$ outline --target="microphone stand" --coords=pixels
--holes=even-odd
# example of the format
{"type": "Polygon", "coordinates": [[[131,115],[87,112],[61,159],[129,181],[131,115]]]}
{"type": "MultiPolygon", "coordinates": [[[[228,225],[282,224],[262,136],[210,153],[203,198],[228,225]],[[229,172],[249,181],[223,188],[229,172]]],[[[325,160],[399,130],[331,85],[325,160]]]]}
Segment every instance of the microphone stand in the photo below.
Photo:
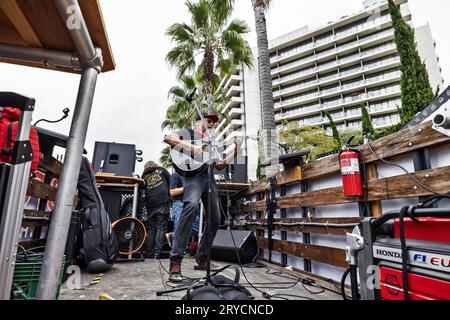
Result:
{"type": "MultiPolygon", "coordinates": [[[[211,245],[212,239],[210,239],[211,217],[211,201],[212,187],[213,169],[214,163],[212,163],[212,153],[213,149],[216,155],[218,154],[215,144],[213,144],[213,138],[210,133],[207,127],[206,131],[208,142],[208,171],[207,175],[208,183],[208,198],[206,227],[202,237],[207,237],[207,267],[206,274],[205,278],[197,280],[191,284],[185,286],[181,285],[178,287],[172,289],[159,291],[156,292],[157,296],[162,296],[160,295],[186,290],[190,291],[205,286],[210,285],[215,286],[211,279],[211,245]]],[[[204,124],[204,117],[198,105],[194,103],[197,112],[202,122],[202,127],[204,124]]],[[[192,102],[197,88],[195,88],[193,92],[186,97],[187,102],[192,102]]],[[[228,267],[224,267],[223,269],[215,273],[216,274],[222,271],[228,267]]]]}

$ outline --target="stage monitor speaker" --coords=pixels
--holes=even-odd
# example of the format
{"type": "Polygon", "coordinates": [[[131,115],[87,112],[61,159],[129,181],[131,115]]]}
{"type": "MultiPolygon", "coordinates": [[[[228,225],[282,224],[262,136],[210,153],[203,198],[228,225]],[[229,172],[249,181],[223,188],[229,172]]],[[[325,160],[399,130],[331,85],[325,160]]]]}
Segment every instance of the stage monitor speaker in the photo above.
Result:
{"type": "Polygon", "coordinates": [[[237,256],[237,251],[239,254],[240,262],[243,264],[253,263],[258,254],[258,247],[255,235],[252,231],[231,230],[235,242],[231,237],[230,230],[218,230],[218,231],[214,240],[211,252],[211,258],[214,260],[229,262],[234,263],[239,263],[237,256]],[[237,246],[235,247],[234,242],[237,246]]]}
{"type": "Polygon", "coordinates": [[[136,145],[104,142],[100,142],[96,141],[93,156],[93,169],[95,173],[99,172],[114,173],[119,176],[123,176],[132,177],[135,170],[136,154],[136,145]]]}

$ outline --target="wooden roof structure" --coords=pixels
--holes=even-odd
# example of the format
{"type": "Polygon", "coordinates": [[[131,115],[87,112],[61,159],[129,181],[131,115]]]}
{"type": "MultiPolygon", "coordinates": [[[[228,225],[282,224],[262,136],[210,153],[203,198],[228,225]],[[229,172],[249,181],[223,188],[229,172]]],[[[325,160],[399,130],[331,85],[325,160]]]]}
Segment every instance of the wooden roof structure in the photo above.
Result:
{"type": "MultiPolygon", "coordinates": [[[[67,29],[66,24],[61,17],[55,5],[53,0],[0,0],[0,44],[47,49],[66,52],[76,52],[75,46],[67,29]]],[[[111,71],[115,69],[115,64],[107,34],[99,2],[99,0],[78,0],[79,6],[83,15],[94,46],[99,47],[102,51],[104,63],[102,72],[111,71]]],[[[75,73],[81,73],[81,70],[74,70],[66,67],[50,66],[46,67],[41,63],[4,58],[0,58],[0,62],[10,63],[27,66],[51,69],[61,71],[75,73]]]]}

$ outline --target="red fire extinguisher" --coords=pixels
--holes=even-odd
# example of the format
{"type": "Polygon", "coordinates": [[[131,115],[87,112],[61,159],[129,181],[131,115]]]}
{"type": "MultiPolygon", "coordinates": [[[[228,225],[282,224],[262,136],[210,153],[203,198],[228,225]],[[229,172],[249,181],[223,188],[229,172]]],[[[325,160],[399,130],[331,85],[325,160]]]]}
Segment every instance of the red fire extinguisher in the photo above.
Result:
{"type": "Polygon", "coordinates": [[[344,146],[341,151],[339,157],[340,164],[343,183],[343,191],[345,197],[353,197],[362,196],[363,194],[361,175],[360,168],[359,152],[352,149],[347,146],[344,146]]]}

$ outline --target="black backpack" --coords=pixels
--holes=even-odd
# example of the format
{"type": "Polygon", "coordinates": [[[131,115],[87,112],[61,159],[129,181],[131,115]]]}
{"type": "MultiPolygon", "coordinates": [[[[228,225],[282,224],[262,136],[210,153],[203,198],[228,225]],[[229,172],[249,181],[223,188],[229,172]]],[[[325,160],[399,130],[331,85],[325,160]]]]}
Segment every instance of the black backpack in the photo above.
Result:
{"type": "Polygon", "coordinates": [[[115,236],[112,230],[111,222],[108,214],[105,208],[100,194],[97,187],[92,169],[87,158],[83,157],[80,170],[78,185],[78,196],[81,203],[81,221],[83,244],[83,251],[87,266],[88,271],[94,273],[104,272],[110,269],[118,256],[118,248],[115,236]]]}

